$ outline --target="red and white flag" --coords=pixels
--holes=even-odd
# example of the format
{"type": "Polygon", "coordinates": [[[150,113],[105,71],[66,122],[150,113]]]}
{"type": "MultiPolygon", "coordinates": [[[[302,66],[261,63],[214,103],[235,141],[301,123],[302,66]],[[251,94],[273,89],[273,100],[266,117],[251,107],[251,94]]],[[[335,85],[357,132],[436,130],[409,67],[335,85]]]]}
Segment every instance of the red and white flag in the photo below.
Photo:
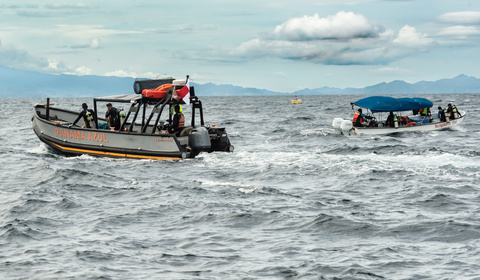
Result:
{"type": "Polygon", "coordinates": [[[190,104],[190,91],[189,80],[187,77],[187,81],[185,86],[180,89],[176,91],[174,98],[175,99],[178,101],[181,98],[187,105],[190,104]]]}

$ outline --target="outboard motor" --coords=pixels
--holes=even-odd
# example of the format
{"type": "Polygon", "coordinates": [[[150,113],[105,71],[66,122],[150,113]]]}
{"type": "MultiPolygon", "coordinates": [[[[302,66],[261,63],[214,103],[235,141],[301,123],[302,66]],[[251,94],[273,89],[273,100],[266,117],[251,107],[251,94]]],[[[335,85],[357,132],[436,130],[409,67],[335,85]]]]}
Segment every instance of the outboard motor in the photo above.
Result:
{"type": "Polygon", "coordinates": [[[208,128],[209,138],[210,136],[211,148],[207,151],[210,152],[208,153],[217,151],[226,152],[233,152],[234,148],[234,147],[230,142],[225,128],[219,127],[212,127],[208,128]]]}
{"type": "Polygon", "coordinates": [[[343,120],[340,125],[340,129],[342,134],[345,135],[350,135],[351,133],[352,127],[353,129],[352,121],[348,120],[343,120]]]}
{"type": "Polygon", "coordinates": [[[188,136],[189,144],[192,150],[207,150],[211,148],[211,144],[209,135],[208,130],[204,127],[196,127],[191,130],[191,131],[188,136]]]}
{"type": "Polygon", "coordinates": [[[342,118],[334,118],[332,122],[332,126],[334,129],[336,134],[341,134],[341,131],[340,126],[343,120],[342,118]]]}

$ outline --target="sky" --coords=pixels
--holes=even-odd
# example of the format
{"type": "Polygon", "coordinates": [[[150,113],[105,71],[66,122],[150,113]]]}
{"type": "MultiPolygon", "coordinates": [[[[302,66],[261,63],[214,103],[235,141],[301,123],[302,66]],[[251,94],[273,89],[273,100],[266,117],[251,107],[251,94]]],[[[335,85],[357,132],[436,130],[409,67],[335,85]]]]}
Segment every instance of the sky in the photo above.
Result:
{"type": "Polygon", "coordinates": [[[480,77],[480,1],[476,0],[261,0],[189,0],[167,1],[160,0],[30,1],[0,1],[0,65],[20,70],[35,71],[39,73],[154,78],[170,76],[183,80],[188,74],[194,83],[229,84],[289,93],[306,88],[336,87],[341,88],[353,87],[358,88],[401,79],[410,83],[456,77],[461,74],[480,77]]]}

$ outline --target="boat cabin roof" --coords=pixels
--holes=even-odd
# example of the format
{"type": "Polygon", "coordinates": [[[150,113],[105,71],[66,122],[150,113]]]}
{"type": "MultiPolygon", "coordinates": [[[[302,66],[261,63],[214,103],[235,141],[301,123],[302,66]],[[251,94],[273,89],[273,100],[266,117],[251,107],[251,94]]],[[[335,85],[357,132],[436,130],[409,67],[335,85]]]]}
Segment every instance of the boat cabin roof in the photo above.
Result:
{"type": "Polygon", "coordinates": [[[416,109],[429,108],[433,106],[433,103],[427,99],[423,98],[416,97],[410,98],[396,98],[384,96],[373,96],[371,97],[364,98],[352,103],[357,106],[369,109],[373,113],[395,111],[393,112],[416,110],[416,109]]]}
{"type": "Polygon", "coordinates": [[[97,101],[104,102],[114,102],[129,103],[134,102],[138,100],[142,99],[142,95],[136,94],[126,94],[122,95],[117,95],[102,97],[98,97],[94,98],[94,102],[99,102],[97,101]]]}

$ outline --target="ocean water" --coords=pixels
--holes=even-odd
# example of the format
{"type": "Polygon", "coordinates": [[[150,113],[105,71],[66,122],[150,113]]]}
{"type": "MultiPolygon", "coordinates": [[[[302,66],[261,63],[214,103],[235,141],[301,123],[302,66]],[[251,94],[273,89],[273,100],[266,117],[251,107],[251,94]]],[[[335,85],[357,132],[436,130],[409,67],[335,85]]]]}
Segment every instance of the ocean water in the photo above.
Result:
{"type": "MultiPolygon", "coordinates": [[[[446,131],[405,133],[380,136],[337,136],[331,127],[333,117],[351,118],[353,114],[349,104],[364,96],[302,96],[303,105],[290,105],[291,96],[261,97],[202,97],[206,122],[226,127],[236,152],[203,154],[196,158],[177,161],[132,160],[97,158],[89,156],[65,157],[55,153],[38,140],[31,127],[32,107],[35,103],[45,103],[44,99],[3,99],[1,105],[0,132],[0,200],[0,279],[480,279],[480,142],[480,95],[422,95],[434,102],[434,108],[451,102],[467,112],[467,117],[460,127],[446,131]]],[[[58,98],[50,101],[61,108],[79,108],[86,98],[58,98]]]]}

